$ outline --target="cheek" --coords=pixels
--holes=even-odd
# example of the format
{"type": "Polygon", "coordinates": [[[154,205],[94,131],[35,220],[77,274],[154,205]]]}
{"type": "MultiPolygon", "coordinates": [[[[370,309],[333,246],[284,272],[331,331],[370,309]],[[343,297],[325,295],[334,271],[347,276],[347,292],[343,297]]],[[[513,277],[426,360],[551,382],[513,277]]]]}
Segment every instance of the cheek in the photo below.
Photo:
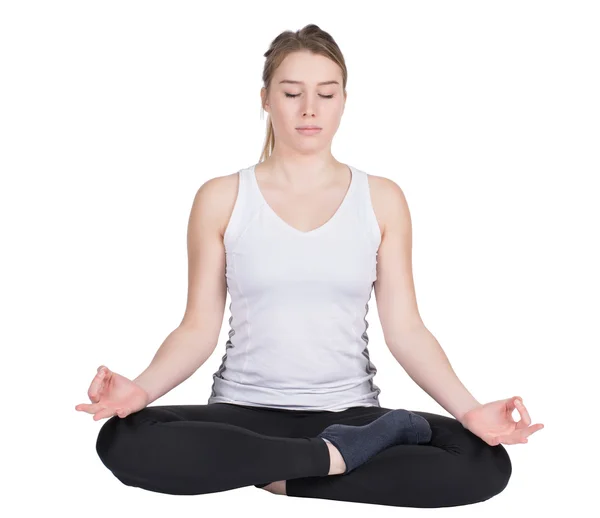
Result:
{"type": "Polygon", "coordinates": [[[298,118],[297,108],[291,105],[293,103],[280,103],[275,105],[272,105],[271,116],[274,126],[284,131],[292,131],[298,118]]]}
{"type": "Polygon", "coordinates": [[[321,104],[319,113],[317,114],[319,119],[328,121],[331,127],[331,123],[335,124],[335,122],[341,118],[343,111],[343,104],[334,102],[330,102],[321,104]]]}
{"type": "Polygon", "coordinates": [[[344,110],[344,106],[343,103],[339,103],[334,107],[335,117],[340,118],[341,118],[342,115],[344,110]]]}
{"type": "Polygon", "coordinates": [[[325,124],[326,124],[328,133],[335,133],[341,124],[341,120],[343,111],[343,107],[336,107],[330,110],[323,114],[322,118],[326,121],[325,124]]]}

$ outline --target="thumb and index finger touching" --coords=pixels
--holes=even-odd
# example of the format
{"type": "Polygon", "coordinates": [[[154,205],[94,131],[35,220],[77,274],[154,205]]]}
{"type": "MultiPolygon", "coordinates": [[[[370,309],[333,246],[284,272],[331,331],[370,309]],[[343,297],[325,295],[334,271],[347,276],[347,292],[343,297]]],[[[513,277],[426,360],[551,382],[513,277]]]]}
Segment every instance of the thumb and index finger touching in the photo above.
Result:
{"type": "Polygon", "coordinates": [[[544,424],[539,423],[531,426],[531,418],[522,400],[522,398],[517,396],[512,398],[509,402],[509,408],[512,412],[515,408],[519,412],[521,419],[516,422],[516,431],[518,432],[519,437],[523,442],[527,442],[527,437],[533,433],[544,428],[544,424]]]}
{"type": "MultiPolygon", "coordinates": [[[[97,373],[93,379],[88,390],[88,396],[92,404],[85,404],[85,403],[76,405],[75,408],[78,411],[84,411],[88,413],[96,413],[104,408],[104,405],[100,405],[99,402],[101,393],[108,375],[110,374],[110,370],[102,364],[97,370],[97,373]]],[[[95,420],[98,416],[94,416],[95,420]]]]}

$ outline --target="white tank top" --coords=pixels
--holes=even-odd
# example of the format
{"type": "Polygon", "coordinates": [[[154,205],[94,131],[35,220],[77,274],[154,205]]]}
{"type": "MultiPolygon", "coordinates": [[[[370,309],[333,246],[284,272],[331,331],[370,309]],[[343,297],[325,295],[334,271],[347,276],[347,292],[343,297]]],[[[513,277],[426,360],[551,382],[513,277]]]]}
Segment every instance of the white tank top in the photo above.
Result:
{"type": "Polygon", "coordinates": [[[377,370],[369,358],[366,314],[376,275],[377,256],[381,235],[371,201],[367,173],[349,166],[353,178],[345,197],[334,216],[321,226],[309,232],[302,232],[289,225],[274,212],[263,197],[256,180],[255,165],[239,171],[238,195],[224,236],[227,288],[231,297],[229,338],[220,368],[213,375],[212,391],[207,404],[220,402],[281,409],[341,411],[353,406],[381,406],[378,397],[381,390],[372,382],[377,370]]]}

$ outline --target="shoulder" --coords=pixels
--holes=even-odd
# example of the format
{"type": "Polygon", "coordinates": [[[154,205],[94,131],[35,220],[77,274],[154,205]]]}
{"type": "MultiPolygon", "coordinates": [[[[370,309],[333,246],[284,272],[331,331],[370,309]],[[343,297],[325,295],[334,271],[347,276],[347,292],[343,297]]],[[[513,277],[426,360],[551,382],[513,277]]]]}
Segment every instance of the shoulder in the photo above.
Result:
{"type": "Polygon", "coordinates": [[[192,212],[198,214],[199,217],[216,226],[222,236],[225,230],[237,198],[239,177],[238,172],[228,174],[211,178],[204,182],[198,189],[195,195],[192,212]]]}
{"type": "Polygon", "coordinates": [[[395,181],[386,177],[382,176],[367,174],[373,209],[385,235],[386,229],[390,228],[399,221],[410,222],[410,216],[408,203],[403,190],[395,181]]]}

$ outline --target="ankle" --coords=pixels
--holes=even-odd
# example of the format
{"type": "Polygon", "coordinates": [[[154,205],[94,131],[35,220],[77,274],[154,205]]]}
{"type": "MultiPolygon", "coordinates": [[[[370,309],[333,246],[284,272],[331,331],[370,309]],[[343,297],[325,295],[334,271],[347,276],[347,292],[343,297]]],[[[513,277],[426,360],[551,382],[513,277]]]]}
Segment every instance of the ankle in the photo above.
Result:
{"type": "Polygon", "coordinates": [[[323,438],[328,448],[330,457],[330,467],[328,475],[336,475],[343,474],[346,470],[346,465],[342,456],[339,450],[331,443],[323,438]]]}
{"type": "Polygon", "coordinates": [[[260,488],[263,489],[274,494],[287,496],[287,488],[286,479],[281,481],[276,481],[272,482],[266,486],[260,488]]]}

